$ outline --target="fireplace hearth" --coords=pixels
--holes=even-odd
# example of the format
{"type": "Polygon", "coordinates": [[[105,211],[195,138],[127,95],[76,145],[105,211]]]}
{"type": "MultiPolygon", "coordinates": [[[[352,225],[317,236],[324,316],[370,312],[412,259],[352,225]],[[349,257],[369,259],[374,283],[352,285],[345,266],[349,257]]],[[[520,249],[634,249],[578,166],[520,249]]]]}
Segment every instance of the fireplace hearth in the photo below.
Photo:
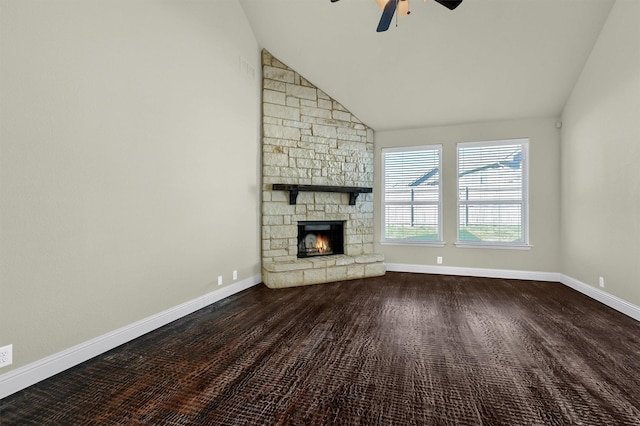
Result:
{"type": "Polygon", "coordinates": [[[297,257],[302,258],[340,254],[344,254],[344,221],[300,221],[298,224],[298,252],[297,257]]]}

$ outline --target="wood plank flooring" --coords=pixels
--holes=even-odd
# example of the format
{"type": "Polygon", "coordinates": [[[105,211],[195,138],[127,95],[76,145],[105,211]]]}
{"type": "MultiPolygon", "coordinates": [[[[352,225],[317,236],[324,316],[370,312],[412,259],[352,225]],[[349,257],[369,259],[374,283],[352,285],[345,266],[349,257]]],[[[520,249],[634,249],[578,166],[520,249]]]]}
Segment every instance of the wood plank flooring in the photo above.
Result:
{"type": "Polygon", "coordinates": [[[512,425],[640,425],[640,323],[557,283],[387,272],[387,276],[297,288],[272,290],[260,285],[226,299],[0,401],[0,425],[11,425],[512,425]]]}

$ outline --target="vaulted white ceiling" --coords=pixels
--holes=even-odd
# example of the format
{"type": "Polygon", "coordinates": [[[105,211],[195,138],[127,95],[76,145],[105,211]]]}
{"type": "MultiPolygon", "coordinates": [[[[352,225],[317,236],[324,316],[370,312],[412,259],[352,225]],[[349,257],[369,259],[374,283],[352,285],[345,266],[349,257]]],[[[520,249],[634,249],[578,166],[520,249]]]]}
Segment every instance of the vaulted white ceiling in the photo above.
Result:
{"type": "Polygon", "coordinates": [[[465,0],[456,10],[451,11],[433,1],[411,0],[411,15],[396,20],[386,33],[375,32],[381,13],[375,0],[341,0],[333,4],[328,0],[240,0],[259,44],[346,107],[364,122],[376,130],[417,127],[507,119],[556,116],[560,114],[615,0],[465,0]]]}

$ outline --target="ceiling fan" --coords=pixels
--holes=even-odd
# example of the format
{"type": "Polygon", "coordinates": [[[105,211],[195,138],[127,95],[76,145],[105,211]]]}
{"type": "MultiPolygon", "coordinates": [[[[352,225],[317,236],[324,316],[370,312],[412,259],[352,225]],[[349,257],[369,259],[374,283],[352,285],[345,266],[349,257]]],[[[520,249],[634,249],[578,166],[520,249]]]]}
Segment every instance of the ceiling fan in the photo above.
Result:
{"type": "MultiPolygon", "coordinates": [[[[376,0],[378,4],[383,10],[381,18],[376,31],[381,32],[387,31],[393,19],[394,14],[398,11],[398,15],[403,16],[410,14],[409,5],[409,0],[376,0]]],[[[452,10],[459,6],[463,0],[434,0],[438,3],[452,10]]],[[[331,0],[332,3],[340,0],[331,0]]]]}

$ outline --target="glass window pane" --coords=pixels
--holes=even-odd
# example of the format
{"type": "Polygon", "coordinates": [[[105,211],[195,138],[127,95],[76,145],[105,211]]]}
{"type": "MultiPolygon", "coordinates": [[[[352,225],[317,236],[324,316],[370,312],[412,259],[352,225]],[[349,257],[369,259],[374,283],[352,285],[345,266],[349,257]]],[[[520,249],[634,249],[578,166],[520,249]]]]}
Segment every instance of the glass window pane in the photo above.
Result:
{"type": "Polygon", "coordinates": [[[526,218],[527,214],[527,161],[528,139],[509,141],[498,141],[479,143],[462,143],[458,145],[458,238],[460,242],[470,243],[527,244],[526,218]]]}
{"type": "Polygon", "coordinates": [[[383,164],[384,168],[383,185],[384,218],[383,225],[383,239],[388,240],[423,241],[440,241],[440,205],[441,201],[440,180],[440,146],[413,148],[409,150],[395,149],[383,150],[383,164]]]}
{"type": "Polygon", "coordinates": [[[490,242],[513,243],[523,243],[523,232],[521,221],[522,209],[522,205],[511,205],[507,204],[493,205],[462,205],[459,212],[459,242],[490,242]]]}

